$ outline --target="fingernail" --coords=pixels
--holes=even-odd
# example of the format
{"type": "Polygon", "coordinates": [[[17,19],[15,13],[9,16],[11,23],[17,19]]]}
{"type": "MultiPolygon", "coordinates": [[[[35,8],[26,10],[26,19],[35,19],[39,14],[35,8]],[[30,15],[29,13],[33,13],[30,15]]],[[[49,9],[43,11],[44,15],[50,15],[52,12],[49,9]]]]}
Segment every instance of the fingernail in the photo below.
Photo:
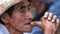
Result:
{"type": "Polygon", "coordinates": [[[51,19],[53,15],[54,14],[50,13],[48,19],[48,20],[52,20],[51,19]]]}
{"type": "Polygon", "coordinates": [[[51,20],[50,16],[49,18],[48,16],[48,20],[51,20]]]}
{"type": "Polygon", "coordinates": [[[54,22],[54,20],[51,21],[54,22]]]}
{"type": "Polygon", "coordinates": [[[57,19],[57,23],[59,23],[59,19],[57,19]]]}
{"type": "Polygon", "coordinates": [[[57,18],[56,14],[55,16],[54,14],[54,18],[57,18]]]}
{"type": "Polygon", "coordinates": [[[46,19],[48,15],[48,12],[46,12],[44,16],[46,19]]]}
{"type": "Polygon", "coordinates": [[[33,22],[29,23],[32,25],[33,25],[33,22]]]}

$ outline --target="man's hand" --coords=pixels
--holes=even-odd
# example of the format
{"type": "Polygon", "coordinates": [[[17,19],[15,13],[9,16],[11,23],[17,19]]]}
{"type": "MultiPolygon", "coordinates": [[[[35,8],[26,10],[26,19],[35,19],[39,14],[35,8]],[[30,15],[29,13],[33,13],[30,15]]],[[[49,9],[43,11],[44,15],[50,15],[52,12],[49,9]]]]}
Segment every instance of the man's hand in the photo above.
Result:
{"type": "Polygon", "coordinates": [[[46,24],[44,26],[46,25],[48,27],[50,26],[50,28],[53,27],[53,29],[55,29],[56,30],[58,28],[58,25],[59,25],[59,19],[57,18],[57,16],[52,14],[52,13],[49,13],[47,12],[45,13],[45,15],[41,18],[41,20],[43,24],[46,24]],[[54,27],[56,27],[54,28],[54,27]]]}
{"type": "Polygon", "coordinates": [[[57,16],[52,14],[53,13],[50,13],[46,12],[44,16],[41,18],[41,22],[36,22],[38,21],[34,22],[33,22],[30,24],[38,26],[44,29],[44,34],[55,34],[56,29],[57,30],[59,23],[59,19],[57,19],[57,16]]]}

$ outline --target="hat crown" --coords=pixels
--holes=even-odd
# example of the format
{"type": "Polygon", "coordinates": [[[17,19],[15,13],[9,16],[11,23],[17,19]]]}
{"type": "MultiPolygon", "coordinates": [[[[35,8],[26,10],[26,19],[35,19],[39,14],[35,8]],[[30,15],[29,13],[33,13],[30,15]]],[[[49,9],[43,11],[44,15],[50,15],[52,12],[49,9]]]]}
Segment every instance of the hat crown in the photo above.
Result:
{"type": "Polygon", "coordinates": [[[4,13],[7,9],[19,2],[23,1],[21,0],[0,0],[0,15],[4,13]]]}

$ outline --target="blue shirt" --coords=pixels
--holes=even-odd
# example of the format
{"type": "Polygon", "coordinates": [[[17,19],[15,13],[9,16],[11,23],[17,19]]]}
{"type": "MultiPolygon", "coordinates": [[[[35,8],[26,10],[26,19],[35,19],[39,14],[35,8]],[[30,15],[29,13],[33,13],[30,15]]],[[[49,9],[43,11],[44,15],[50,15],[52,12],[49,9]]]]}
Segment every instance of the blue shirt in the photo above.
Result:
{"type": "Polygon", "coordinates": [[[2,24],[0,22],[0,34],[9,34],[9,32],[6,27],[2,24]]]}
{"type": "MultiPolygon", "coordinates": [[[[52,3],[50,6],[50,7],[47,11],[52,13],[58,17],[60,20],[60,0],[39,0],[39,1],[48,3],[48,4],[52,3]]],[[[30,33],[33,34],[44,34],[42,31],[42,29],[36,26],[34,26],[33,29],[34,30],[30,33]]]]}

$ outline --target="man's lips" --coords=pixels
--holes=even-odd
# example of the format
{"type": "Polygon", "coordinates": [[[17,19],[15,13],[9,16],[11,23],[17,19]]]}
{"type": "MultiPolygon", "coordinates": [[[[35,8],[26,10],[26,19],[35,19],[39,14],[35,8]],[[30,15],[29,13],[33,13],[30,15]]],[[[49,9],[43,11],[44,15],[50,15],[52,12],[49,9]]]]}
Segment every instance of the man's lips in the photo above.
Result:
{"type": "Polygon", "coordinates": [[[30,25],[30,22],[26,23],[23,24],[25,25],[30,25]]]}
{"type": "Polygon", "coordinates": [[[29,23],[25,24],[28,25],[32,25],[29,23]]]}

